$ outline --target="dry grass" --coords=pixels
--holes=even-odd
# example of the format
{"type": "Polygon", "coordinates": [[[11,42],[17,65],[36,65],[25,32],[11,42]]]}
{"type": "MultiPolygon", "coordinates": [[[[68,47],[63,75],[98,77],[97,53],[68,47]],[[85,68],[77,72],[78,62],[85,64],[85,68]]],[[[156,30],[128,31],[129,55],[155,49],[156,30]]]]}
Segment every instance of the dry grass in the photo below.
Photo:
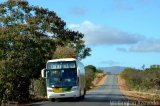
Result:
{"type": "Polygon", "coordinates": [[[96,74],[94,81],[92,83],[93,85],[90,90],[92,90],[99,89],[97,88],[104,84],[105,80],[107,79],[107,75],[102,73],[97,73],[99,74],[96,74]]]}
{"type": "Polygon", "coordinates": [[[145,100],[156,100],[160,101],[160,94],[153,93],[143,92],[137,91],[129,90],[124,79],[122,79],[119,75],[118,77],[118,81],[120,90],[124,93],[122,94],[124,94],[130,99],[136,99],[140,100],[138,99],[145,100]]]}

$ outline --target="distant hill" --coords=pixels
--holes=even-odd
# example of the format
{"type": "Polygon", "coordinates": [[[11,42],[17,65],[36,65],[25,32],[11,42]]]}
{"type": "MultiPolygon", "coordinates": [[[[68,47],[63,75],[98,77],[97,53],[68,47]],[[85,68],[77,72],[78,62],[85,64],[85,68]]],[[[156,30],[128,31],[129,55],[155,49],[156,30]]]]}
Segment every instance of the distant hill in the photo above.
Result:
{"type": "Polygon", "coordinates": [[[117,74],[124,70],[124,69],[128,67],[116,66],[112,66],[110,67],[101,67],[97,68],[100,69],[107,73],[108,72],[112,74],[117,74]]]}

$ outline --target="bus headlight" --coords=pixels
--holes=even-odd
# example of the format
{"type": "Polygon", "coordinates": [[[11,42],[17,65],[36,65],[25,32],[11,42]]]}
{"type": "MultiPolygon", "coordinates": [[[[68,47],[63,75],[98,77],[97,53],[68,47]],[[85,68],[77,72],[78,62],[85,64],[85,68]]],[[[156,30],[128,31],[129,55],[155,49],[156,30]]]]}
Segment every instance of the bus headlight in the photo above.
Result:
{"type": "Polygon", "coordinates": [[[46,90],[49,92],[53,92],[53,90],[51,89],[46,90]]]}
{"type": "Polygon", "coordinates": [[[47,88],[48,93],[49,92],[53,92],[52,88],[47,88]]]}
{"type": "Polygon", "coordinates": [[[73,86],[71,90],[74,91],[75,91],[79,89],[78,86],[73,86]]]}

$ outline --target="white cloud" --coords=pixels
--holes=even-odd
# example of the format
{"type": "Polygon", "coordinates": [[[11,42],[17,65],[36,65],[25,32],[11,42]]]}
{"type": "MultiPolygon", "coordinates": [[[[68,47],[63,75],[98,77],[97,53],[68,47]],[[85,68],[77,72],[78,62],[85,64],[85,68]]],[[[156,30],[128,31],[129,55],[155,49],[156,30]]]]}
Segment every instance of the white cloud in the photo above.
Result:
{"type": "Polygon", "coordinates": [[[130,50],[130,51],[135,52],[160,52],[160,39],[150,39],[139,43],[136,45],[131,47],[130,50]]]}
{"type": "Polygon", "coordinates": [[[83,23],[79,24],[73,24],[69,25],[69,28],[76,31],[80,31],[80,32],[84,33],[85,36],[84,39],[87,45],[111,45],[128,44],[133,44],[137,43],[145,38],[144,37],[144,36],[137,34],[132,34],[122,31],[119,30],[111,27],[96,25],[93,23],[89,21],[84,21],[83,23]]]}
{"type": "Polygon", "coordinates": [[[70,11],[73,15],[80,16],[85,14],[86,12],[86,10],[84,8],[80,7],[75,7],[70,10],[70,11]]]}

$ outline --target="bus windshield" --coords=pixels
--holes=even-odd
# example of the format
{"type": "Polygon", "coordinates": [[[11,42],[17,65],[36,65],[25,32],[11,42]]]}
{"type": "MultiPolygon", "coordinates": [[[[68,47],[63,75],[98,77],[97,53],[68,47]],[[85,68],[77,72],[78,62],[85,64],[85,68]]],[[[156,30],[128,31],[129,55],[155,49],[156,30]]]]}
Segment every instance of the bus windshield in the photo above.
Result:
{"type": "Polygon", "coordinates": [[[49,62],[47,65],[47,69],[63,69],[76,68],[76,64],[75,61],[67,61],[69,62],[66,61],[64,62],[49,62]]]}
{"type": "Polygon", "coordinates": [[[68,87],[77,86],[77,73],[76,66],[75,62],[51,62],[53,63],[48,63],[47,68],[48,68],[47,79],[47,86],[50,87],[68,87]]]}

